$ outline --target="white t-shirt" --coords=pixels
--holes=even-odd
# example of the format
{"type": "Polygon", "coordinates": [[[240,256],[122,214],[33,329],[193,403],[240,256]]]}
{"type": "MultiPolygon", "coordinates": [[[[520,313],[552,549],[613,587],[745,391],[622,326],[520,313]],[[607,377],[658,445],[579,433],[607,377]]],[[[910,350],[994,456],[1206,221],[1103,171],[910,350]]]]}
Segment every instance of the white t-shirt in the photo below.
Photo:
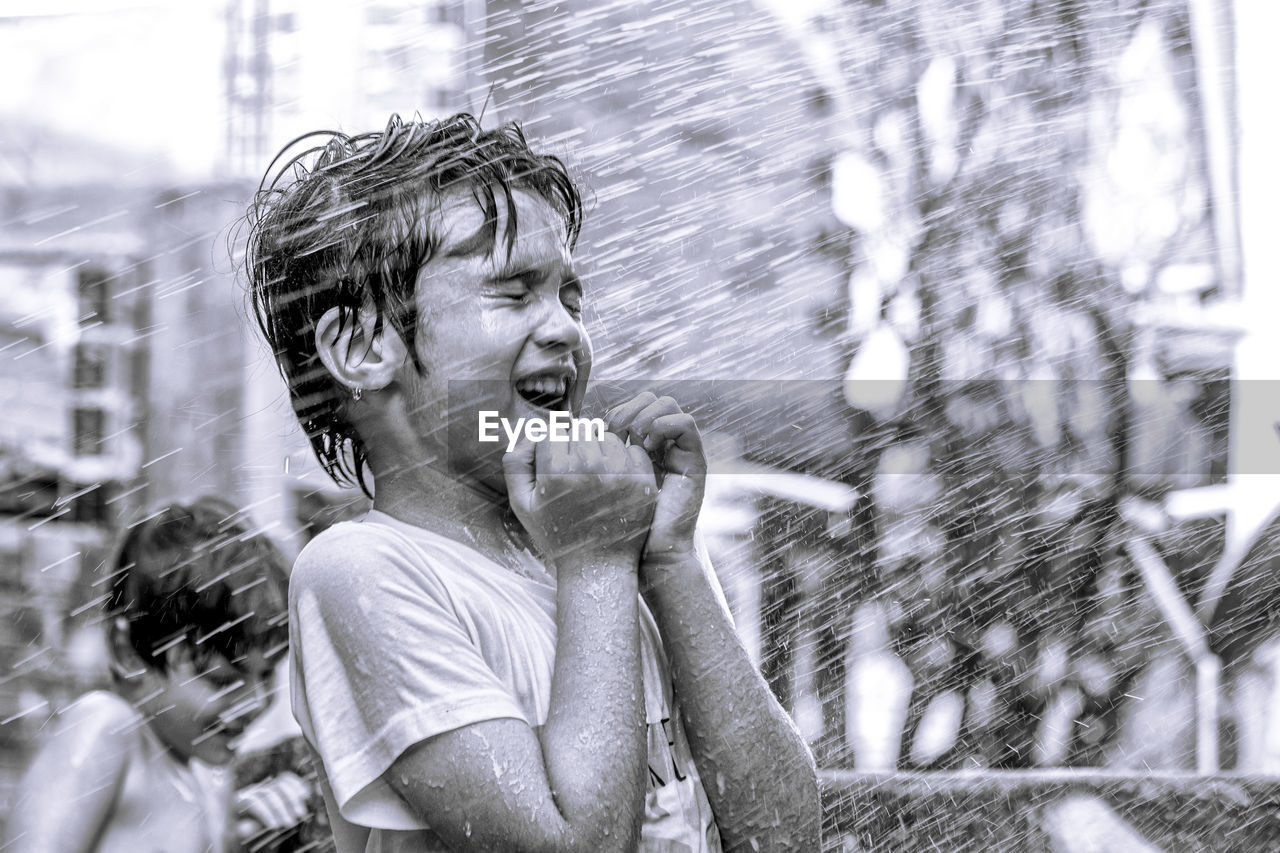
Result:
{"type": "MultiPolygon", "coordinates": [[[[556,590],[553,579],[536,580],[505,569],[468,546],[373,511],[362,520],[335,525],[308,544],[299,557],[290,581],[293,710],[304,734],[322,761],[326,798],[341,853],[418,853],[443,849],[426,824],[382,778],[397,757],[413,745],[438,734],[486,720],[512,718],[540,727],[547,719],[556,644],[556,590]]],[[[656,625],[643,603],[641,632],[649,758],[649,781],[639,850],[645,853],[718,853],[721,848],[712,813],[688,746],[656,625]]]]}

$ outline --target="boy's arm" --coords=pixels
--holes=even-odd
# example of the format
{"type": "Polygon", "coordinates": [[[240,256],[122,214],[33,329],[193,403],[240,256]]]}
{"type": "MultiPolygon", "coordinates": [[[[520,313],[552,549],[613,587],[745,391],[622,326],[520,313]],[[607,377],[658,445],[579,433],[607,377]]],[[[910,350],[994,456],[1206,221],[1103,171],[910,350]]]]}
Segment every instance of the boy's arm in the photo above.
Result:
{"type": "Polygon", "coordinates": [[[647,392],[608,413],[609,429],[629,437],[660,459],[661,489],[641,568],[645,597],[658,623],[691,748],[727,851],[812,850],[819,846],[821,812],[814,761],[796,728],[752,663],[697,556],[693,535],[705,488],[706,463],[696,425],[671,397],[658,398],[647,392]]]}
{"type": "Polygon", "coordinates": [[[62,721],[37,755],[21,782],[20,792],[12,810],[1,849],[15,853],[91,853],[110,818],[125,776],[131,744],[137,743],[137,732],[134,728],[120,729],[130,721],[115,706],[115,702],[82,700],[64,713],[62,721]]]}
{"type": "Polygon", "coordinates": [[[644,795],[645,737],[639,639],[637,563],[652,507],[653,480],[648,460],[637,448],[628,450],[612,435],[605,451],[586,443],[539,445],[535,477],[532,444],[508,455],[507,476],[512,505],[527,528],[553,558],[557,575],[557,642],[548,718],[537,734],[524,722],[506,719],[480,722],[430,738],[397,758],[386,778],[452,850],[593,851],[631,851],[636,843],[644,795]],[[594,473],[583,473],[573,454],[605,454],[589,463],[594,473]],[[619,484],[628,477],[635,480],[629,494],[619,494],[619,484]],[[634,473],[647,475],[647,486],[634,473]]]}
{"type": "Polygon", "coordinates": [[[726,851],[790,851],[818,849],[821,814],[814,762],[798,731],[752,663],[695,554],[678,557],[647,557],[643,566],[647,597],[662,636],[691,749],[713,809],[726,851]]]}

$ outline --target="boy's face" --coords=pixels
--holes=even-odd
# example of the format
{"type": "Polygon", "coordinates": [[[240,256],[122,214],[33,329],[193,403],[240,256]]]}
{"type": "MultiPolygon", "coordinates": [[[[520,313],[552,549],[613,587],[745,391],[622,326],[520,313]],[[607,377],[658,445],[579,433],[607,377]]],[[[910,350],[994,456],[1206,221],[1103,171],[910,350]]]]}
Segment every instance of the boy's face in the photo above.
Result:
{"type": "Polygon", "coordinates": [[[479,443],[479,411],[495,411],[514,424],[517,418],[546,418],[551,410],[579,412],[591,363],[591,345],[581,319],[583,294],[566,242],[563,218],[542,198],[516,190],[517,237],[509,257],[504,238],[509,218],[500,200],[496,242],[487,240],[483,211],[469,193],[454,194],[442,203],[439,228],[442,239],[437,255],[422,269],[417,282],[418,350],[425,376],[407,364],[398,379],[406,390],[411,434],[435,452],[445,451],[451,474],[472,477],[500,490],[504,487],[500,462],[507,442],[479,443]]]}
{"type": "Polygon", "coordinates": [[[157,676],[159,691],[149,703],[154,708],[153,729],[169,749],[183,760],[195,758],[212,765],[224,765],[232,760],[237,741],[247,727],[266,707],[268,700],[268,682],[272,665],[260,652],[254,652],[234,666],[220,653],[196,663],[189,654],[176,654],[171,657],[168,672],[157,676]]]}

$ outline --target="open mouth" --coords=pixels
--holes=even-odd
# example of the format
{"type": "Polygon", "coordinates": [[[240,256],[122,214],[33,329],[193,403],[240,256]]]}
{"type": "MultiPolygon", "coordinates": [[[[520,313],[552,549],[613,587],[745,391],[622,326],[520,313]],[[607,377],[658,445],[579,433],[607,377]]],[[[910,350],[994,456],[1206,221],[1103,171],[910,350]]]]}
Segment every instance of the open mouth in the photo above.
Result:
{"type": "Polygon", "coordinates": [[[571,386],[570,376],[563,374],[538,374],[517,380],[515,384],[515,388],[520,397],[534,407],[550,410],[569,410],[569,393],[571,386]]]}

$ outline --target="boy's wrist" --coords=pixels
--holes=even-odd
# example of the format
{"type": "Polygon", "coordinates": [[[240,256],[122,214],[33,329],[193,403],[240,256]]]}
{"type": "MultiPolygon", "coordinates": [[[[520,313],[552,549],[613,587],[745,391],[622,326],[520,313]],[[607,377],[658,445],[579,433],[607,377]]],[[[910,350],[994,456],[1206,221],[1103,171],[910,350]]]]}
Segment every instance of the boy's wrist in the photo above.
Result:
{"type": "Polygon", "coordinates": [[[683,565],[689,562],[698,560],[697,552],[693,540],[687,540],[667,545],[657,549],[646,547],[642,553],[641,562],[642,566],[658,568],[683,565]]]}
{"type": "Polygon", "coordinates": [[[683,580],[695,572],[701,574],[700,563],[697,553],[691,544],[688,548],[680,547],[665,549],[660,552],[646,552],[641,561],[639,573],[642,593],[652,606],[664,597],[666,590],[678,588],[683,580]]]}
{"type": "Polygon", "coordinates": [[[625,574],[635,575],[639,559],[636,549],[620,548],[604,548],[593,546],[586,546],[563,551],[551,558],[559,578],[569,574],[580,575],[606,573],[625,574]]]}

